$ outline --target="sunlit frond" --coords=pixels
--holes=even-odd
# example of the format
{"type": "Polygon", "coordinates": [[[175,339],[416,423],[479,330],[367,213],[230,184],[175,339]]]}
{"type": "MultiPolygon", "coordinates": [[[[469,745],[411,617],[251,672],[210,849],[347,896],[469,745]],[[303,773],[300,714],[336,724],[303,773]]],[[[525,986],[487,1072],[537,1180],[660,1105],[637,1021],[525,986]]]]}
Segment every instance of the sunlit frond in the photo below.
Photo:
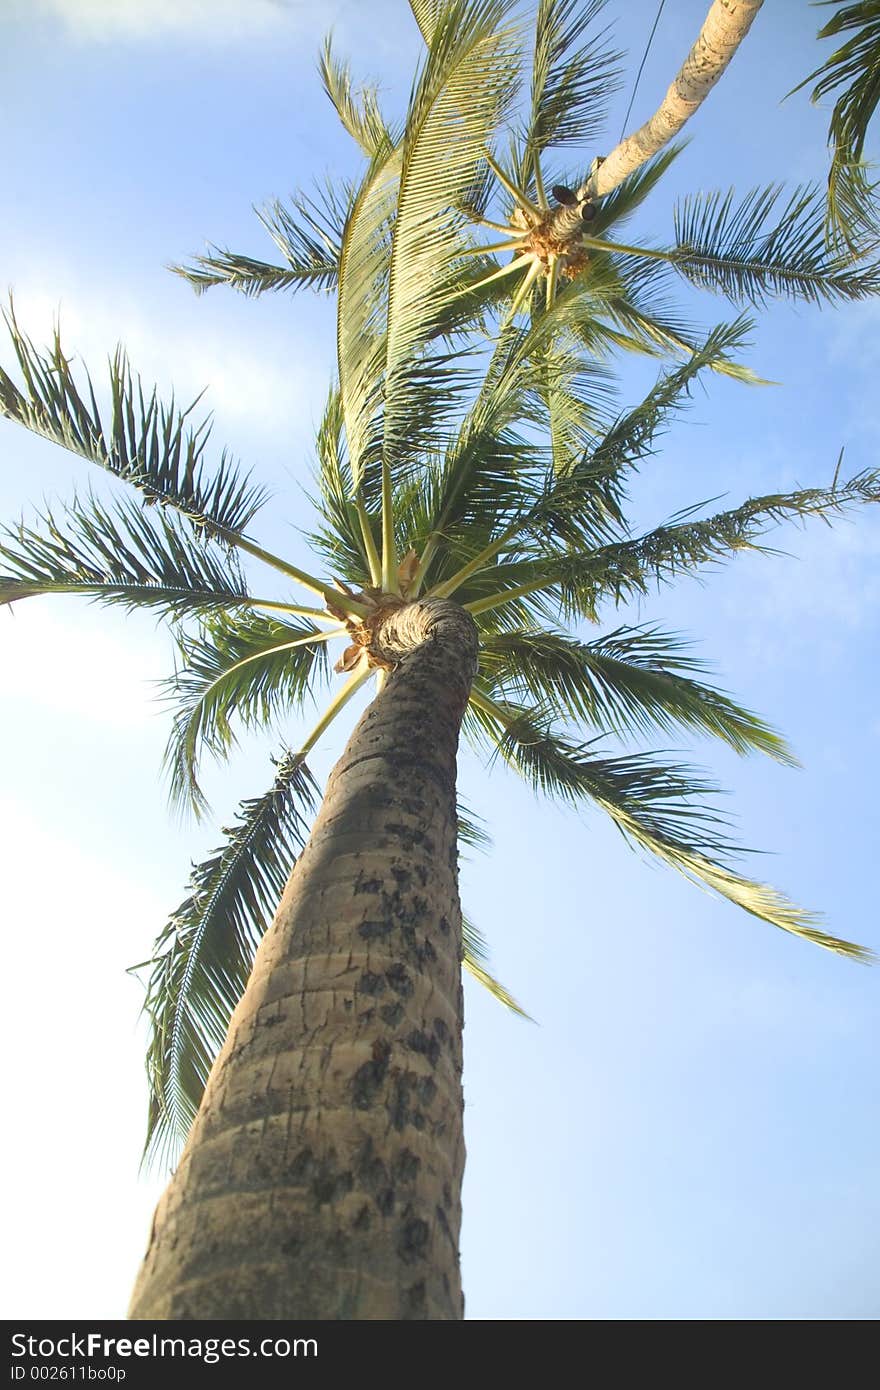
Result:
{"type": "MultiPolygon", "coordinates": [[[[875,259],[855,264],[851,250],[829,246],[825,233],[825,198],[822,190],[813,186],[798,187],[780,207],[782,189],[774,186],[754,190],[738,201],[732,192],[688,196],[675,211],[676,246],[667,254],[673,267],[693,284],[726,294],[733,302],[763,305],[776,296],[815,303],[860,300],[880,291],[880,266],[875,259]]],[[[863,255],[873,250],[869,239],[858,249],[863,255]]]]}
{"type": "Polygon", "coordinates": [[[850,251],[855,251],[866,233],[875,239],[880,235],[877,200],[878,189],[862,159],[868,129],[880,101],[880,3],[876,0],[859,0],[853,4],[840,4],[829,22],[819,30],[818,38],[834,38],[847,33],[852,33],[828,58],[826,62],[796,87],[797,91],[813,82],[812,101],[817,102],[827,95],[837,94],[828,130],[832,159],[828,177],[826,229],[830,240],[837,241],[850,251]]]}
{"type": "Polygon", "coordinates": [[[468,917],[463,915],[462,921],[463,935],[463,964],[466,970],[496,999],[512,1012],[529,1021],[533,1021],[530,1016],[510,993],[491,973],[488,968],[489,953],[484,937],[468,917]]]}
{"type": "Polygon", "coordinates": [[[634,734],[645,737],[666,736],[682,728],[721,740],[741,755],[758,751],[788,765],[797,765],[783,738],[760,718],[717,689],[694,678],[702,664],[685,654],[680,639],[654,628],[621,628],[587,644],[555,631],[497,633],[483,637],[480,652],[481,677],[489,689],[501,699],[528,697],[536,707],[555,709],[559,715],[603,733],[634,734]]]}
{"type": "Polygon", "coordinates": [[[579,457],[573,458],[565,470],[556,469],[545,481],[543,492],[523,519],[523,528],[537,534],[548,534],[580,548],[608,535],[608,523],[622,527],[627,478],[654,451],[657,437],[673,415],[688,404],[692,387],[701,372],[731,360],[731,355],[745,348],[752,325],[749,320],[741,318],[732,324],[716,327],[683,365],[662,374],[640,404],[616,419],[606,431],[591,440],[583,434],[575,440],[582,443],[579,457]]]}
{"type": "Polygon", "coordinates": [[[410,8],[417,23],[425,43],[430,45],[439,18],[444,8],[444,0],[409,0],[410,8]]]}
{"type": "Polygon", "coordinates": [[[858,3],[839,5],[835,15],[819,30],[818,39],[832,38],[845,33],[852,33],[830,56],[825,63],[802,82],[800,88],[816,81],[811,98],[815,102],[830,94],[838,94],[832,115],[829,132],[836,153],[857,161],[861,159],[869,125],[880,102],[880,0],[858,0],[858,3]]]}
{"type": "Polygon", "coordinates": [[[339,268],[339,286],[337,312],[337,355],[341,401],[349,461],[354,485],[359,486],[371,443],[378,445],[375,435],[377,414],[381,406],[386,337],[385,297],[390,258],[391,230],[395,214],[401,159],[401,148],[390,145],[382,146],[371,161],[354,198],[342,240],[339,268]]]}
{"type": "Polygon", "coordinates": [[[538,0],[531,91],[531,103],[525,137],[525,151],[532,155],[549,147],[576,144],[582,154],[601,134],[610,98],[620,86],[620,55],[609,46],[607,27],[600,29],[597,24],[606,9],[605,0],[538,0]]]}
{"type": "Polygon", "coordinates": [[[376,88],[366,86],[357,91],[353,88],[349,66],[337,60],[332,50],[332,38],[328,34],[319,59],[319,70],[325,92],[333,105],[344,127],[368,157],[373,158],[392,138],[379,109],[376,88]]]}
{"type": "Polygon", "coordinates": [[[151,607],[170,617],[249,605],[253,602],[237,562],[226,550],[193,538],[190,527],[165,510],[150,511],[127,499],[107,506],[91,497],[73,500],[60,511],[37,513],[34,524],[0,528],[0,604],[40,594],[72,593],[129,609],[151,607]]]}
{"type": "Polygon", "coordinates": [[[824,489],[808,489],[750,499],[737,508],[695,521],[673,520],[638,537],[583,552],[559,552],[532,559],[502,560],[482,576],[483,595],[471,597],[469,590],[461,589],[460,600],[473,614],[484,613],[522,596],[544,593],[555,598],[565,615],[581,615],[595,620],[602,601],[620,602],[650,592],[651,588],[709,563],[720,562],[745,549],[764,549],[760,542],[771,526],[787,520],[799,521],[812,516],[828,519],[856,505],[880,501],[880,472],[868,469],[846,482],[824,489]]]}
{"type": "Polygon", "coordinates": [[[204,458],[210,432],[210,418],[189,430],[187,421],[197,402],[180,411],[173,400],[166,406],[159,402],[155,389],[147,396],[139,379],[133,378],[126,354],[119,348],[109,364],[110,418],[102,421],[91,379],[86,371],[84,389],[78,386],[56,328],[52,348],[44,354],[21,332],[12,309],[4,315],[25,386],[22,390],[0,366],[0,413],[49,440],[85,458],[139,489],[147,502],[172,506],[184,513],[195,526],[230,539],[243,532],[266,499],[265,490],[250,483],[224,451],[211,469],[204,458]]]}
{"type": "Polygon", "coordinates": [[[377,481],[369,468],[362,473],[360,490],[355,491],[347,456],[341,395],[336,387],[329,394],[316,439],[318,496],[314,500],[321,527],[309,535],[312,545],[322,554],[332,573],[358,588],[371,578],[371,561],[364,527],[369,527],[374,553],[380,541],[380,524],[377,510],[379,502],[377,481]],[[371,523],[367,515],[367,500],[374,516],[371,523]]]}
{"type": "Polygon", "coordinates": [[[335,287],[338,276],[341,239],[351,191],[343,184],[338,191],[329,185],[316,191],[314,198],[300,193],[292,198],[289,208],[277,200],[256,213],[284,258],[284,264],[279,265],[214,246],[208,255],[194,257],[190,265],[170,265],[171,270],[189,283],[198,294],[223,283],[249,296],[255,296],[268,291],[295,291],[302,288],[329,290],[335,287]]]}
{"type": "Polygon", "coordinates": [[[451,290],[460,286],[459,265],[466,217],[459,209],[467,197],[489,141],[515,88],[518,60],[512,27],[500,27],[512,8],[511,0],[452,0],[441,12],[423,68],[413,89],[402,147],[402,161],[388,285],[384,417],[384,457],[396,467],[411,456],[458,384],[447,364],[444,381],[441,363],[426,371],[424,349],[446,326],[451,290]]]}
{"type": "Polygon", "coordinates": [[[717,791],[690,768],[663,764],[648,755],[606,757],[555,732],[547,722],[527,708],[493,702],[476,690],[473,702],[477,719],[501,756],[537,790],[577,806],[591,800],[610,816],[627,840],[654,855],[702,887],[708,888],[756,917],[822,947],[859,960],[870,960],[870,952],[861,946],[829,935],[820,927],[818,917],[797,907],[776,889],[738,874],[730,865],[731,857],[741,852],[728,837],[723,816],[703,803],[717,791]]]}

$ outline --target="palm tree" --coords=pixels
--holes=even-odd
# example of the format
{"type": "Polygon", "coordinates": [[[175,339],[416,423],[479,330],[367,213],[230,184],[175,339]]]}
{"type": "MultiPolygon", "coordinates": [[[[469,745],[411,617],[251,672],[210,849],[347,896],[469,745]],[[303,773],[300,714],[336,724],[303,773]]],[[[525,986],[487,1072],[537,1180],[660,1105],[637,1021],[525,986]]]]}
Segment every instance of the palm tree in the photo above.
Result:
{"type": "Polygon", "coordinates": [[[539,0],[534,43],[525,60],[511,0],[412,0],[426,45],[402,127],[387,125],[373,91],[358,91],[328,44],[320,64],[327,94],[366,158],[360,181],[274,205],[264,217],[283,259],[271,264],[220,249],[179,271],[199,289],[223,282],[245,292],[336,288],[339,367],[318,434],[314,573],[264,549],[251,534],[265,495],[225,452],[209,463],[207,426],[143,388],[121,352],[111,361],[108,410],[73,368],[59,337],[42,353],[8,313],[20,378],[0,369],[2,413],[109,471],[142,494],[109,507],[88,496],[2,532],[0,600],[71,591],[130,609],[148,606],[173,625],[181,658],[167,690],[177,706],[166,761],[174,801],[204,812],[200,760],[229,754],[239,733],[291,715],[328,677],[327,643],[344,638],[333,695],[308,737],[280,753],[268,792],[244,804],[215,854],[199,866],[146,963],[150,1096],[147,1155],[164,1160],[186,1145],[156,1215],[131,1314],[159,1318],[460,1318],[458,1251],[462,1165],[461,960],[513,1009],[519,1006],[488,973],[481,937],[460,915],[456,844],[481,840],[480,825],[455,805],[459,730],[550,797],[601,806],[630,842],[768,923],[852,959],[867,955],[775,891],[736,870],[735,849],[702,775],[648,754],[614,753],[596,740],[687,729],[791,763],[786,743],[768,724],[708,683],[680,640],[655,626],[620,626],[586,637],[572,628],[605,621],[613,606],[760,543],[769,526],[880,500],[880,474],[869,471],[824,487],[758,497],[710,516],[682,515],[637,536],[627,526],[628,490],[662,430],[706,370],[756,380],[738,360],[750,331],[745,317],[700,333],[665,305],[673,275],[758,306],[774,294],[828,303],[876,293],[880,274],[866,244],[837,251],[824,243],[820,190],[690,197],[678,214],[672,244],[656,248],[620,242],[615,229],[644,201],[677,153],[666,148],[572,221],[567,190],[584,182],[559,159],[595,139],[617,62],[599,25],[602,4],[539,0]],[[371,680],[376,690],[320,800],[306,759],[329,725],[371,680]],[[618,348],[670,358],[646,398],[621,414],[610,396],[609,358],[618,348]],[[515,105],[522,65],[532,73],[524,109],[515,105]]]}

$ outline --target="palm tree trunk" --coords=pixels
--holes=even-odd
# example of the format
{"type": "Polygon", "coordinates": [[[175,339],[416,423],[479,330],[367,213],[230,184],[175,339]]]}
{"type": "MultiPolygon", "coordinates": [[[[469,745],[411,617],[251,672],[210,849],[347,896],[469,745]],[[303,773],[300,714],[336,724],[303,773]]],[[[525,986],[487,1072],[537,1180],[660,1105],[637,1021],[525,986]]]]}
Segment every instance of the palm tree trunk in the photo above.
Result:
{"type": "Polygon", "coordinates": [[[376,633],[373,652],[398,663],[384,689],[364,713],[332,775],[309,841],[292,875],[212,1072],[182,1160],[159,1204],[129,1316],[156,1319],[458,1319],[463,1313],[458,1254],[463,1146],[461,1072],[461,917],[457,883],[455,768],[460,723],[476,667],[476,631],[470,617],[449,600],[426,600],[392,611],[376,633]]]}
{"type": "Polygon", "coordinates": [[[651,118],[637,130],[620,142],[578,191],[578,199],[604,197],[622,182],[624,178],[656,154],[669,143],[698,108],[726,69],[761,7],[763,0],[713,0],[701,31],[660,106],[651,118]]]}

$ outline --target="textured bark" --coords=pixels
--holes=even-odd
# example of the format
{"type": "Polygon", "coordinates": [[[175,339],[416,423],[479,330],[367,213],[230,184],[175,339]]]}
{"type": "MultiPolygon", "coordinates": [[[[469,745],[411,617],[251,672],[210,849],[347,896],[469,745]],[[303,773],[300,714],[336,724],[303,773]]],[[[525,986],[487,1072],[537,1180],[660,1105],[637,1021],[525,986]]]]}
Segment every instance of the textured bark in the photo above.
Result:
{"type": "Polygon", "coordinates": [[[382,691],[363,715],[331,777],[312,835],[289,881],[212,1074],[181,1162],[158,1206],[129,1316],[147,1319],[458,1319],[463,1313],[458,1256],[463,1146],[461,1072],[461,919],[457,883],[455,768],[460,723],[476,666],[476,633],[470,617],[448,600],[424,600],[391,613],[375,638],[379,656],[399,662],[382,691]]]}
{"type": "Polygon", "coordinates": [[[602,198],[618,186],[624,178],[660,151],[678,132],[701,104],[727,67],[761,7],[763,0],[713,0],[701,31],[659,108],[647,122],[617,145],[592,176],[578,191],[578,197],[602,198]]]}

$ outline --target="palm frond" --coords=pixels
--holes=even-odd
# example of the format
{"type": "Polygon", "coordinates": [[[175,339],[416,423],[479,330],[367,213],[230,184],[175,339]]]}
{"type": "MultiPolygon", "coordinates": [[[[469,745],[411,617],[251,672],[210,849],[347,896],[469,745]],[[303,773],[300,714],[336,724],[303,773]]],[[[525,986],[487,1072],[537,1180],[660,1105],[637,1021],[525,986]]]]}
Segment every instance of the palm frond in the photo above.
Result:
{"type": "Polygon", "coordinates": [[[543,450],[516,427],[521,420],[537,422],[537,417],[529,409],[529,391],[535,374],[522,349],[523,331],[509,327],[500,335],[475,399],[445,451],[440,467],[433,469],[424,483],[425,501],[420,530],[429,540],[420,578],[423,582],[445,576],[444,556],[459,533],[473,546],[488,518],[502,528],[506,518],[521,509],[521,491],[524,475],[542,476],[545,469],[543,450]]]}
{"type": "MultiPolygon", "coordinates": [[[[472,537],[476,520],[488,512],[496,521],[496,534],[507,532],[515,546],[517,537],[539,536],[580,549],[595,547],[624,528],[625,475],[652,451],[653,440],[671,412],[685,404],[694,380],[702,370],[715,368],[744,345],[751,323],[744,319],[715,329],[702,344],[694,347],[688,363],[662,376],[640,405],[600,433],[594,399],[583,398],[583,370],[578,353],[552,346],[546,348],[539,319],[513,344],[516,350],[505,365],[528,369],[504,388],[492,391],[490,375],[441,472],[437,501],[431,509],[434,530],[449,536],[451,526],[466,512],[472,537]],[[551,439],[550,468],[545,467],[535,444],[508,431],[493,433],[517,408],[532,425],[547,425],[551,439]]],[[[564,295],[546,317],[557,317],[564,295]]]]}
{"type": "Polygon", "coordinates": [[[216,758],[226,758],[237,743],[234,727],[236,719],[245,730],[267,724],[303,701],[315,681],[326,674],[327,660],[323,642],[334,633],[322,632],[310,624],[286,622],[262,614],[218,615],[203,621],[198,634],[179,634],[180,664],[174,675],[164,683],[165,698],[175,706],[174,724],[164,759],[173,803],[181,807],[188,805],[199,815],[207,808],[198,779],[199,762],[206,751],[216,758]]]}
{"type": "Polygon", "coordinates": [[[871,182],[863,157],[868,128],[880,101],[880,3],[876,0],[860,0],[854,4],[840,6],[834,16],[819,32],[818,38],[831,38],[852,31],[852,36],[831,54],[827,61],[794,90],[816,81],[811,97],[814,103],[833,93],[838,93],[829,124],[829,140],[832,150],[832,160],[828,177],[826,231],[829,237],[854,254],[866,235],[876,241],[880,233],[877,202],[877,185],[871,182]]]}
{"type": "MultiPolygon", "coordinates": [[[[319,528],[309,534],[310,543],[322,554],[332,573],[359,588],[371,579],[371,568],[346,449],[341,392],[335,386],[330,392],[317,435],[316,450],[318,465],[317,478],[320,496],[314,499],[316,511],[321,521],[319,528]]],[[[367,466],[362,473],[359,492],[362,499],[368,499],[374,510],[373,544],[378,546],[380,521],[376,509],[378,487],[374,469],[367,466]]]]}
{"type": "MultiPolygon", "coordinates": [[[[790,493],[770,494],[750,499],[736,508],[696,521],[674,521],[633,540],[599,549],[587,563],[608,567],[593,592],[596,598],[612,596],[616,601],[646,591],[652,579],[656,584],[707,563],[723,560],[744,549],[762,549],[760,541],[770,527],[786,521],[804,521],[812,516],[828,520],[856,505],[880,502],[880,470],[865,470],[847,481],[828,488],[801,489],[790,493]]],[[[573,573],[572,596],[579,582],[573,573]]],[[[589,579],[583,594],[591,592],[589,579]]]]}
{"type": "Polygon", "coordinates": [[[318,788],[301,758],[288,752],[278,761],[272,788],[261,798],[242,802],[236,822],[224,832],[225,842],[206,860],[193,868],[186,896],[156,940],[144,1007],[152,1029],[147,1062],[150,1093],[145,1163],[171,1161],[185,1139],[200,1102],[204,1086],[250,972],[256,950],[304,843],[318,788]]]}
{"type": "Polygon", "coordinates": [[[491,837],[486,829],[484,819],[465,805],[460,797],[457,806],[457,834],[459,846],[464,846],[485,853],[490,851],[492,843],[491,837]]]}
{"type": "Polygon", "coordinates": [[[825,199],[821,188],[801,185],[780,209],[781,187],[757,188],[737,202],[732,191],[689,196],[675,210],[676,245],[668,254],[670,264],[693,284],[726,294],[733,302],[762,306],[776,296],[816,303],[848,302],[868,297],[880,291],[880,266],[875,259],[854,265],[854,261],[875,251],[868,236],[856,249],[856,258],[850,250],[829,246],[825,233],[825,199]]]}
{"type": "Polygon", "coordinates": [[[256,214],[284,257],[284,265],[279,265],[232,252],[225,248],[212,247],[209,255],[195,257],[191,265],[170,265],[171,271],[184,279],[200,294],[215,285],[224,284],[251,297],[267,292],[310,288],[316,291],[333,289],[337,283],[341,240],[351,192],[344,183],[339,190],[328,184],[312,197],[301,193],[293,196],[288,208],[277,199],[256,214]]]}
{"type": "Polygon", "coordinates": [[[470,974],[496,999],[512,1012],[529,1021],[534,1021],[531,1017],[503,985],[492,975],[488,968],[489,953],[484,937],[468,917],[463,914],[462,918],[463,940],[463,964],[470,974]]]}
{"type": "Polygon", "coordinates": [[[24,390],[0,367],[0,413],[47,439],[95,463],[142,492],[146,502],[174,506],[198,528],[232,541],[244,531],[266,499],[265,490],[250,484],[223,450],[218,463],[209,471],[204,458],[211,427],[209,417],[193,429],[187,429],[187,420],[198,401],[179,411],[172,399],[168,406],[159,403],[155,389],[146,397],[140,379],[134,379],[125,353],[119,348],[110,362],[111,415],[108,423],[102,422],[91,379],[85,372],[85,393],[77,385],[57,327],[50,352],[42,355],[19,329],[12,307],[4,316],[24,382],[24,390]]]}
{"type": "Polygon", "coordinates": [[[673,520],[638,537],[580,553],[544,554],[535,559],[504,560],[479,575],[458,593],[459,601],[472,613],[483,613],[525,595],[552,594],[566,615],[577,614],[595,620],[601,601],[610,599],[617,603],[649,592],[652,586],[689,572],[706,563],[719,562],[744,549],[767,549],[758,543],[771,525],[817,516],[827,520],[853,506],[880,501],[880,470],[866,470],[841,485],[752,498],[737,508],[696,521],[673,520]],[[470,595],[475,585],[481,592],[470,595]]]}
{"type": "MultiPolygon", "coordinates": [[[[607,367],[591,354],[585,354],[575,336],[563,330],[535,352],[534,361],[537,377],[537,394],[540,399],[549,436],[551,465],[548,478],[570,477],[593,446],[597,433],[601,432],[607,399],[610,395],[611,378],[607,367]]],[[[595,535],[602,534],[601,523],[595,535]]]]}
{"type": "Polygon", "coordinates": [[[738,874],[730,865],[731,856],[742,852],[729,840],[723,816],[701,804],[717,790],[689,768],[662,764],[643,754],[614,758],[598,756],[588,745],[578,744],[555,732],[539,713],[520,706],[502,705],[489,700],[476,688],[478,722],[492,740],[498,753],[540,793],[549,794],[576,806],[590,799],[608,814],[630,843],[646,850],[695,883],[718,894],[758,918],[824,948],[858,960],[870,960],[870,952],[856,944],[829,935],[820,926],[816,915],[802,910],[774,888],[738,874]]]}
{"type": "Polygon", "coordinates": [[[851,255],[857,256],[866,239],[880,242],[880,205],[878,201],[880,182],[872,182],[865,165],[836,154],[832,160],[828,178],[827,195],[826,235],[830,241],[851,255]]]}
{"type": "Polygon", "coordinates": [[[106,507],[90,496],[84,501],[74,497],[60,515],[49,510],[37,514],[36,524],[0,528],[0,603],[11,603],[26,597],[52,593],[77,593],[106,604],[119,604],[130,611],[142,607],[155,607],[163,616],[176,617],[253,604],[236,559],[208,542],[194,540],[188,527],[168,512],[151,513],[128,498],[106,507]]]}
{"type": "Polygon", "coordinates": [[[543,492],[524,519],[524,529],[549,532],[571,544],[581,546],[594,542],[607,522],[622,524],[626,476],[655,450],[655,440],[672,415],[688,404],[692,386],[702,372],[731,360],[731,354],[744,349],[753,326],[745,317],[733,323],[716,327],[681,366],[662,374],[640,404],[620,417],[591,445],[585,438],[580,457],[561,473],[557,467],[546,479],[543,492]]]}
{"type": "Polygon", "coordinates": [[[335,109],[344,127],[368,157],[373,158],[392,138],[380,111],[375,87],[364,87],[358,93],[353,89],[349,65],[336,60],[332,50],[332,36],[328,34],[321,53],[318,66],[324,90],[335,109]]]}
{"type": "Polygon", "coordinates": [[[605,0],[538,0],[531,88],[531,104],[525,136],[525,159],[552,146],[576,145],[587,146],[601,134],[606,116],[609,98],[620,86],[620,54],[608,47],[608,28],[597,30],[597,21],[605,11],[605,0]]]}
{"type": "Polygon", "coordinates": [[[517,56],[512,29],[500,27],[513,6],[511,0],[452,0],[444,6],[434,29],[427,57],[412,93],[403,143],[399,194],[389,270],[384,412],[384,457],[396,465],[410,458],[458,383],[450,370],[438,391],[436,363],[426,372],[423,349],[447,326],[449,300],[460,283],[465,215],[461,210],[496,127],[514,92],[517,76],[517,56]]]}
{"type": "Polygon", "coordinates": [[[810,96],[815,103],[828,95],[839,92],[832,114],[829,133],[835,152],[849,160],[859,161],[863,153],[868,127],[880,101],[880,0],[858,0],[858,3],[841,5],[831,19],[819,30],[818,39],[824,39],[855,31],[822,65],[793,90],[798,90],[811,82],[817,82],[810,96]]]}
{"type": "MultiPolygon", "coordinates": [[[[667,292],[674,273],[667,264],[646,258],[636,259],[626,256],[608,256],[614,278],[602,287],[601,301],[593,307],[596,297],[586,285],[583,300],[585,312],[581,321],[573,320],[572,327],[590,351],[600,353],[609,345],[613,348],[642,353],[657,357],[687,357],[703,348],[707,331],[686,319],[667,292]]],[[[715,373],[749,384],[767,384],[754,371],[725,352],[705,364],[715,373]]]]}
{"type": "Polygon", "coordinates": [[[189,283],[196,293],[200,294],[215,286],[225,285],[250,297],[255,297],[266,292],[295,291],[304,287],[331,288],[336,279],[337,267],[325,252],[319,260],[284,266],[232,252],[228,248],[212,247],[210,254],[194,257],[190,265],[173,264],[168,267],[172,272],[189,283]]]}
{"type": "Polygon", "coordinates": [[[409,0],[411,10],[426,44],[430,46],[435,28],[444,8],[444,0],[409,0]]]}
{"type": "Polygon", "coordinates": [[[782,737],[759,717],[717,689],[694,678],[702,665],[684,652],[681,640],[656,628],[624,627],[586,644],[558,632],[507,632],[482,637],[480,652],[480,674],[491,692],[503,699],[526,696],[538,707],[555,708],[561,716],[592,726],[596,731],[649,736],[684,728],[719,739],[741,755],[759,751],[789,766],[798,764],[782,737]]]}
{"type": "Polygon", "coordinates": [[[337,355],[339,383],[349,462],[354,486],[359,486],[371,445],[378,447],[376,423],[382,399],[386,320],[384,305],[391,250],[391,229],[394,217],[402,153],[400,147],[385,145],[374,156],[355,195],[341,242],[337,315],[337,355]]]}

